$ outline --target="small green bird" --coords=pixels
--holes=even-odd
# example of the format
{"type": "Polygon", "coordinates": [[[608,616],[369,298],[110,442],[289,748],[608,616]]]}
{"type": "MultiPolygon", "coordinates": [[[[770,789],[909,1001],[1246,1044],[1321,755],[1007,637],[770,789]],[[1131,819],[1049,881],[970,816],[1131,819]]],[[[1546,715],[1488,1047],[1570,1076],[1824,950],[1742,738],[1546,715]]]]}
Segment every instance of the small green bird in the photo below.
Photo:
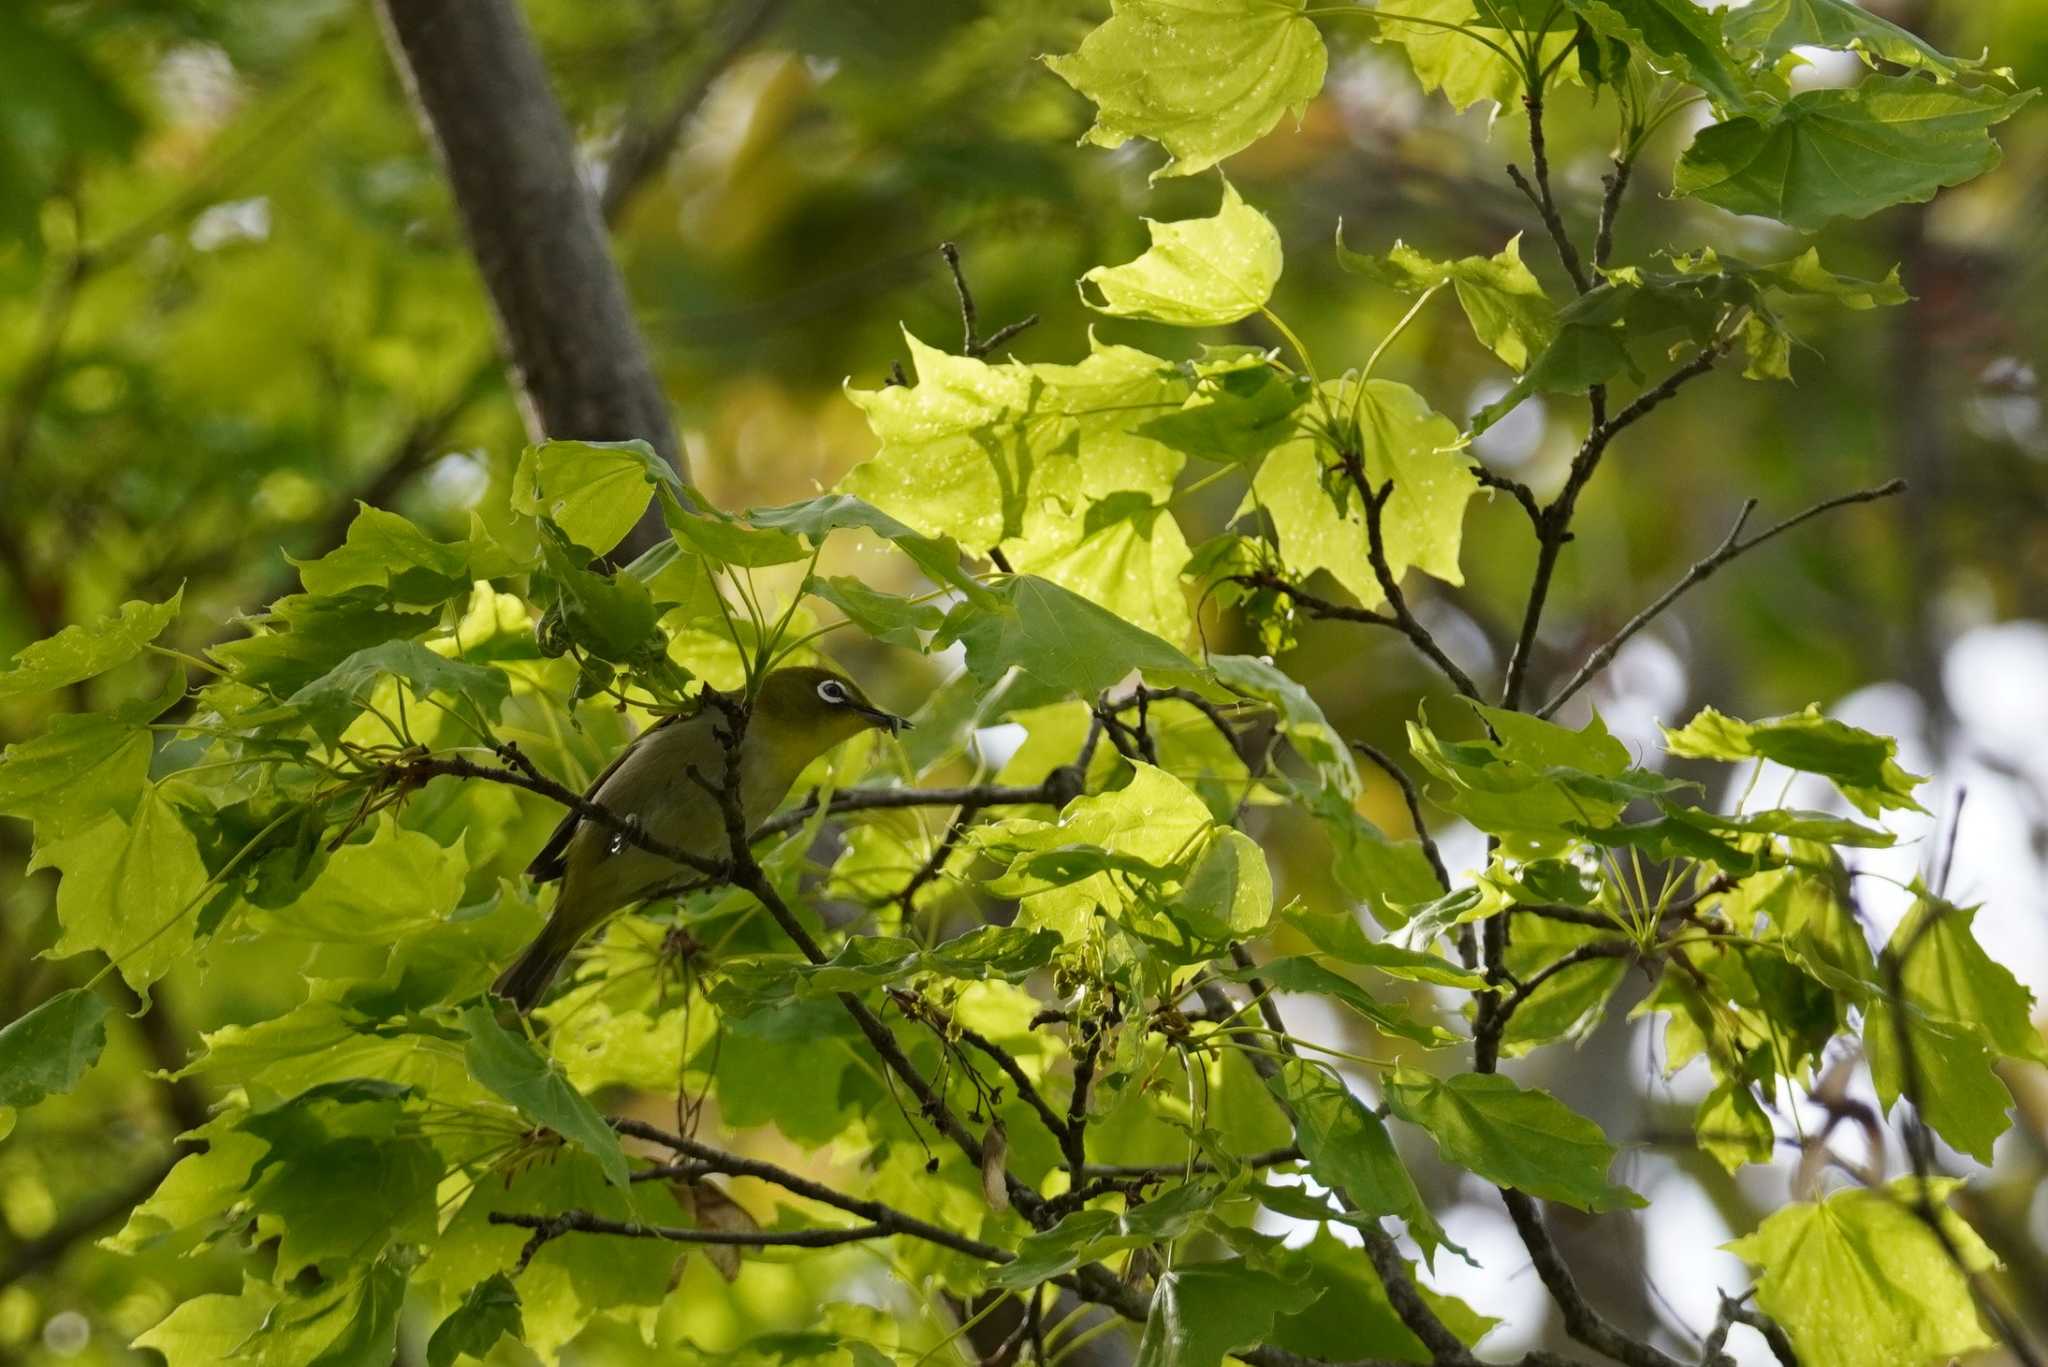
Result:
{"type": "MultiPolygon", "coordinates": [[[[618,831],[569,813],[526,870],[538,882],[562,880],[553,912],[542,932],[492,989],[525,1012],[537,1005],[574,947],[612,912],[678,876],[678,865],[626,840],[618,831]]],[[[694,712],[667,717],[634,740],[591,785],[585,799],[639,823],[648,837],[710,860],[727,854],[727,836],[718,798],[690,775],[692,769],[714,785],[725,778],[726,753],[719,734],[727,725],[723,710],[705,703],[694,712]]],[[[769,672],[760,683],[740,748],[739,801],[750,830],[780,805],[803,770],[818,756],[866,729],[900,732],[910,723],[871,704],[855,684],[831,669],[789,666],[769,672]]]]}

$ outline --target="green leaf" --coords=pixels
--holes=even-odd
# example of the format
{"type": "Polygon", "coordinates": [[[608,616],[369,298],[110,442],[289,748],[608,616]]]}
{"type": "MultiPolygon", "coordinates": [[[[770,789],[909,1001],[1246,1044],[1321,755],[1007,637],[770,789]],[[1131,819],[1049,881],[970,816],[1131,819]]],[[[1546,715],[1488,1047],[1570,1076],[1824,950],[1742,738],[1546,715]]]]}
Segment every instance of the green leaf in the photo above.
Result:
{"type": "Polygon", "coordinates": [[[1428,902],[1442,892],[1436,874],[1418,839],[1393,840],[1360,814],[1352,804],[1333,789],[1323,789],[1309,796],[1309,807],[1330,838],[1335,856],[1331,871],[1341,889],[1364,902],[1382,926],[1392,929],[1408,922],[1411,907],[1428,902]]]}
{"type": "Polygon", "coordinates": [[[1903,771],[1895,762],[1897,742],[1822,716],[1815,705],[1800,713],[1746,723],[1706,707],[1683,728],[1664,731],[1667,751],[1675,757],[1737,761],[1759,758],[1830,779],[1847,800],[1872,818],[1887,809],[1925,811],[1912,796],[1913,789],[1926,779],[1903,771]]]}
{"type": "Polygon", "coordinates": [[[0,673],[0,699],[50,691],[97,676],[136,657],[179,615],[183,590],[161,604],[132,601],[94,623],[70,625],[48,639],[31,644],[15,654],[9,667],[0,673]]]}
{"type": "Polygon", "coordinates": [[[1750,5],[1726,11],[1725,31],[1730,44],[1756,52],[1768,64],[1803,46],[1852,51],[1874,66],[1881,61],[1925,71],[1944,81],[1982,69],[1982,62],[1961,60],[1942,53],[1924,40],[1850,0],[1754,0],[1750,5]]]}
{"type": "Polygon", "coordinates": [[[1416,1187],[1379,1116],[1363,1104],[1332,1071],[1297,1060],[1289,1060],[1266,1083],[1294,1116],[1296,1136],[1313,1177],[1323,1186],[1343,1192],[1360,1212],[1372,1217],[1391,1216],[1404,1220],[1426,1257],[1445,1246],[1464,1256],[1464,1251],[1450,1244],[1416,1187]]]}
{"type": "MultiPolygon", "coordinates": [[[[1982,1030],[1936,1019],[1916,1008],[1908,1006],[1905,1017],[1917,1084],[1912,1097],[1918,1116],[1952,1147],[1990,1166],[1996,1141],[2012,1124],[2013,1097],[1997,1071],[1997,1056],[1985,1041],[1982,1030]]],[[[1881,1110],[1888,1113],[1907,1090],[1908,1076],[1899,1038],[1899,1013],[1889,1002],[1879,997],[1866,1004],[1861,1038],[1881,1110]]]]}
{"type": "Polygon", "coordinates": [[[435,1191],[444,1174],[444,1163],[432,1145],[419,1138],[379,1139],[356,1135],[334,1135],[318,1132],[302,1141],[274,1144],[250,1200],[255,1210],[285,1226],[277,1252],[279,1276],[288,1278],[313,1265],[332,1270],[373,1257],[394,1241],[424,1244],[435,1235],[435,1191]]]}
{"type": "Polygon", "coordinates": [[[1138,1367],[1219,1367],[1227,1352],[1267,1338],[1277,1315],[1302,1311],[1321,1293],[1316,1287],[1256,1270],[1240,1259],[1226,1262],[1182,1263],[1159,1278],[1135,1361],[1138,1367]]]}
{"type": "Polygon", "coordinates": [[[795,533],[774,527],[756,526],[715,511],[702,512],[689,510],[672,501],[664,500],[663,510],[669,526],[679,544],[720,565],[755,568],[798,562],[808,558],[808,553],[795,533]]]}
{"type": "Polygon", "coordinates": [[[1074,1211],[1049,1229],[1027,1235],[1017,1244],[1017,1259],[998,1268],[988,1277],[991,1288],[1024,1290],[1081,1265],[1121,1252],[1178,1238],[1199,1223],[1220,1200],[1218,1187],[1192,1182],[1166,1191],[1121,1213],[1095,1208],[1074,1211]]]}
{"type": "MultiPolygon", "coordinates": [[[[1978,1320],[1968,1280],[1917,1212],[1920,1190],[1914,1179],[1900,1179],[1881,1189],[1845,1187],[1817,1203],[1795,1203],[1766,1218],[1756,1232],[1724,1247],[1761,1269],[1757,1305],[1787,1331],[1802,1363],[1812,1367],[1918,1367],[1995,1344],[1978,1320]]],[[[1970,1273],[1996,1266],[1997,1259],[1968,1225],[1945,1205],[1961,1179],[1930,1180],[1927,1191],[1945,1231],[1970,1273]]]]}
{"type": "Polygon", "coordinates": [[[156,784],[145,787],[130,819],[113,814],[62,841],[37,847],[29,869],[54,867],[63,874],[56,893],[61,934],[52,952],[60,957],[100,949],[117,963],[124,979],[140,994],[186,957],[192,938],[191,916],[208,881],[194,836],[156,784]]]}
{"type": "Polygon", "coordinates": [[[1113,317],[1137,318],[1189,327],[1222,326],[1261,311],[1270,297],[1283,269],[1280,235],[1265,216],[1242,200],[1233,186],[1225,182],[1222,205],[1213,217],[1164,223],[1145,219],[1152,244],[1143,255],[1121,266],[1098,266],[1082,276],[1083,300],[1093,309],[1113,317]],[[1093,284],[1100,300],[1090,298],[1086,286],[1093,284]]]}
{"type": "MultiPolygon", "coordinates": [[[[1028,538],[1036,555],[1048,559],[1086,535],[1087,507],[1117,494],[1144,494],[1155,504],[1170,497],[1183,455],[1141,432],[1148,419],[1180,409],[1189,394],[1189,378],[1176,366],[1135,349],[1092,342],[1089,356],[1076,365],[991,364],[938,351],[905,334],[917,384],[848,393],[881,444],[876,456],[850,471],[840,487],[929,537],[948,537],[977,550],[1028,538]]],[[[897,536],[897,544],[918,558],[910,543],[897,536]]]]}
{"type": "Polygon", "coordinates": [[[70,989],[57,993],[0,1029],[0,1107],[30,1108],[49,1095],[68,1093],[97,1061],[106,1043],[105,1019],[109,1009],[101,995],[83,989],[70,989]]]}
{"type": "Polygon", "coordinates": [[[1374,968],[1394,978],[1477,991],[1487,984],[1484,973],[1466,969],[1437,955],[1403,947],[1389,942],[1369,940],[1353,915],[1346,911],[1312,911],[1298,902],[1283,911],[1284,918],[1325,954],[1351,964],[1374,968]]]}
{"type": "Polygon", "coordinates": [[[960,566],[960,546],[948,536],[925,536],[886,512],[850,494],[834,493],[787,505],[752,510],[746,515],[750,526],[799,533],[818,545],[833,530],[872,530],[904,552],[934,584],[949,585],[971,596],[979,591],[979,583],[960,566]]]}
{"type": "Polygon", "coordinates": [[[427,1345],[427,1367],[452,1367],[461,1356],[485,1357],[502,1336],[518,1341],[523,1337],[520,1296],[509,1278],[502,1271],[471,1288],[459,1306],[434,1331],[427,1345]]]}
{"type": "Polygon", "coordinates": [[[1439,1026],[1418,1022],[1380,1002],[1362,987],[1321,964],[1311,955],[1282,956],[1249,968],[1218,972],[1218,977],[1241,981],[1255,976],[1276,991],[1314,995],[1344,1004],[1382,1032],[1432,1047],[1454,1042],[1458,1037],[1439,1026]]]}
{"type": "Polygon", "coordinates": [[[397,1351],[398,1321],[408,1278],[405,1264],[393,1256],[353,1269],[343,1278],[287,1292],[248,1278],[239,1296],[207,1295],[182,1302],[164,1320],[135,1340],[133,1346],[161,1352],[171,1367],[215,1367],[222,1362],[249,1361],[260,1367],[388,1367],[397,1351]]]}
{"type": "Polygon", "coordinates": [[[1720,1081],[1696,1109],[1694,1120],[1700,1148],[1718,1161],[1726,1172],[1733,1174],[1743,1165],[1768,1162],[1774,1150],[1775,1132],[1769,1116],[1755,1097],[1747,1077],[1720,1081]]]}
{"type": "Polygon", "coordinates": [[[1198,382],[1181,410],[1144,421],[1134,431],[1181,452],[1212,461],[1255,466],[1274,447],[1295,434],[1297,414],[1313,392],[1310,381],[1277,365],[1260,352],[1250,357],[1193,366],[1198,382]]]}
{"type": "MultiPolygon", "coordinates": [[[[1327,1230],[1319,1230],[1310,1242],[1285,1254],[1284,1270],[1304,1269],[1302,1279],[1323,1292],[1307,1309],[1278,1317],[1269,1341],[1275,1346],[1327,1361],[1390,1359],[1428,1365],[1435,1356],[1408,1328],[1390,1302],[1384,1284],[1356,1248],[1342,1242],[1327,1230]]],[[[1474,1345],[1500,1321],[1478,1314],[1459,1298],[1437,1294],[1418,1278],[1414,1278],[1416,1290],[1441,1322],[1465,1345],[1474,1345]]]]}
{"type": "Polygon", "coordinates": [[[250,636],[211,647],[207,653],[227,667],[236,681],[271,694],[288,694],[314,680],[357,651],[390,640],[417,635],[432,624],[432,618],[391,607],[383,592],[362,587],[341,596],[292,595],[272,603],[266,612],[249,623],[256,629],[250,636]]]}
{"type": "Polygon", "coordinates": [[[2033,92],[2009,94],[1988,86],[1939,85],[1926,78],[1870,76],[1855,88],[1802,91],[1767,115],[1746,115],[1703,129],[1679,159],[1673,189],[1735,212],[1768,216],[1810,231],[1841,217],[1861,218],[1894,204],[1924,202],[1942,188],[1968,181],[1997,165],[2001,154],[1986,130],[2017,113],[2033,92]]]}
{"type": "MultiPolygon", "coordinates": [[[[420,1279],[440,1288],[444,1305],[517,1264],[531,1231],[489,1222],[492,1214],[588,1210],[600,1218],[646,1225],[678,1225],[685,1222],[666,1183],[649,1181],[622,1186],[609,1181],[594,1160],[580,1150],[568,1149],[520,1164],[471,1186],[417,1273],[420,1279]]],[[[517,1276],[523,1342],[527,1351],[549,1362],[596,1317],[637,1320],[636,1310],[661,1304],[668,1294],[679,1254],[675,1245],[655,1240],[571,1236],[547,1242],[517,1276]]]]}
{"type": "Polygon", "coordinates": [[[513,512],[547,518],[560,527],[572,542],[602,556],[610,552],[640,520],[657,485],[680,488],[675,471],[643,440],[617,442],[553,440],[525,447],[512,480],[511,505],[513,512]]]}
{"type": "Polygon", "coordinates": [[[477,1005],[464,1013],[463,1024],[470,1040],[464,1053],[474,1080],[514,1106],[529,1119],[551,1129],[595,1158],[611,1182],[622,1187],[628,1184],[628,1167],[616,1135],[595,1109],[567,1080],[552,1062],[538,1053],[526,1040],[502,1027],[488,1008],[477,1005]]]}
{"type": "Polygon", "coordinates": [[[259,913],[265,926],[290,938],[334,944],[389,945],[406,932],[432,925],[452,915],[460,902],[468,867],[461,845],[446,849],[424,832],[404,829],[387,816],[376,824],[371,840],[349,844],[334,852],[310,887],[283,909],[259,913]]]}
{"type": "Polygon", "coordinates": [[[1801,969],[1849,1001],[1864,1002],[1878,981],[1874,957],[1848,896],[1845,870],[1833,869],[1823,872],[1798,868],[1770,869],[1743,879],[1736,889],[1720,898],[1718,909],[1740,929],[1748,931],[1760,913],[1777,929],[1781,950],[1801,969]]]}
{"type": "Polygon", "coordinates": [[[658,627],[659,616],[650,587],[635,576],[621,573],[609,577],[590,572],[543,523],[542,550],[549,584],[536,590],[544,601],[550,598],[569,639],[604,661],[640,666],[663,657],[664,642],[658,627]]]}
{"type": "Polygon", "coordinates": [[[402,515],[362,504],[349,527],[344,544],[314,561],[294,561],[308,594],[337,595],[359,588],[371,587],[384,591],[394,603],[437,604],[470,589],[470,549],[462,543],[438,543],[402,515]]]}
{"type": "MultiPolygon", "coordinates": [[[[1464,512],[1478,486],[1469,460],[1451,449],[1458,444],[1457,428],[1408,386],[1385,380],[1369,380],[1361,391],[1353,380],[1326,381],[1324,392],[1337,414],[1354,416],[1367,484],[1375,489],[1390,480],[1394,490],[1381,515],[1384,548],[1391,573],[1398,582],[1413,567],[1454,585],[1464,582],[1460,561],[1464,512]]],[[[1325,569],[1367,608],[1384,603],[1384,594],[1368,558],[1369,537],[1357,491],[1342,487],[1333,495],[1324,473],[1335,458],[1324,438],[1301,436],[1272,451],[1255,476],[1246,506],[1263,508],[1272,520],[1284,566],[1298,580],[1325,569]]]]}
{"type": "Polygon", "coordinates": [[[2048,1064],[2048,1042],[2033,1022],[2033,996],[2004,965],[1991,958],[1973,934],[1972,925],[1978,908],[1962,908],[1922,894],[1907,916],[1900,921],[1883,951],[1887,962],[1899,962],[1899,985],[1907,1006],[1938,1021],[1979,1032],[2002,1056],[2048,1064]]]}
{"type": "Polygon", "coordinates": [[[1355,764],[1343,737],[1331,726],[1321,708],[1306,688],[1268,661],[1248,655],[1212,655],[1206,660],[1217,681],[1238,694],[1270,705],[1277,714],[1278,726],[1302,759],[1314,768],[1323,786],[1353,800],[1361,791],[1355,764]]]}
{"type": "Polygon", "coordinates": [[[1401,1066],[1384,1083],[1384,1097],[1393,1114],[1430,1132],[1446,1162],[1472,1171],[1494,1183],[1591,1212],[1641,1206],[1644,1199],[1606,1179],[1616,1151],[1595,1124],[1542,1091],[1524,1091],[1504,1075],[1468,1073],[1442,1078],[1401,1066]]]}
{"type": "Polygon", "coordinates": [[[1265,135],[1289,112],[1298,120],[1323,83],[1327,56],[1317,27],[1302,15],[1305,0],[1114,0],[1112,17],[1088,35],[1075,53],[1043,59],[1054,72],[1097,105],[1096,119],[1083,141],[1114,149],[1134,136],[1158,141],[1174,158],[1154,176],[1191,175],[1214,165],[1265,135]]]}
{"type": "Polygon", "coordinates": [[[1573,11],[1596,32],[1624,42],[1655,59],[1656,64],[1706,91],[1718,107],[1725,111],[1746,108],[1750,101],[1749,86],[1738,62],[1729,51],[1723,32],[1725,11],[1707,9],[1689,0],[1568,0],[1573,11]]]}
{"type": "Polygon", "coordinates": [[[1003,887],[1006,895],[1023,895],[1017,924],[1055,929],[1068,944],[1085,943],[1093,934],[1093,921],[1100,909],[1126,917],[1134,911],[1130,879],[1149,877],[1156,886],[1185,875],[1186,864],[1215,825],[1207,807],[1187,785],[1160,768],[1133,761],[1131,777],[1123,788],[1076,798],[1051,822],[1012,818],[977,831],[974,838],[983,850],[1010,859],[1013,876],[1003,887]],[[1067,866],[1030,868],[1034,860],[1045,853],[1077,857],[1067,866]]]}
{"type": "Polygon", "coordinates": [[[1513,370],[1522,371],[1550,342],[1555,332],[1555,308],[1519,255],[1519,233],[1494,257],[1473,256],[1447,262],[1435,262],[1397,240],[1383,257],[1353,252],[1343,243],[1340,219],[1336,246],[1339,263],[1344,269],[1406,294],[1418,294],[1450,283],[1478,340],[1513,370]]]}
{"type": "Polygon", "coordinates": [[[871,637],[883,643],[922,651],[924,635],[937,629],[944,619],[944,610],[932,602],[879,591],[848,575],[821,579],[814,577],[807,581],[806,591],[836,607],[847,619],[871,637]]]}
{"type": "Polygon", "coordinates": [[[984,926],[925,950],[911,940],[886,936],[860,936],[848,940],[829,960],[815,965],[790,955],[756,960],[730,959],[721,966],[728,981],[717,989],[718,1001],[744,1000],[750,1008],[842,993],[860,994],[926,974],[966,980],[1018,982],[1050,963],[1061,941],[1054,931],[1013,926],[984,926]]]}
{"type": "MultiPolygon", "coordinates": [[[[387,677],[404,681],[413,697],[423,703],[438,692],[448,701],[469,703],[470,715],[494,722],[510,693],[510,678],[502,671],[449,658],[414,640],[389,641],[355,652],[290,696],[287,712],[303,717],[316,734],[332,743],[372,699],[378,683],[387,677]]],[[[269,720],[279,714],[259,714],[260,720],[269,720]]]]}
{"type": "MultiPolygon", "coordinates": [[[[1374,40],[1399,47],[1424,92],[1440,91],[1458,111],[1485,100],[1505,107],[1517,101],[1523,90],[1522,67],[1498,49],[1512,50],[1524,34],[1533,32],[1541,18],[1512,3],[1477,3],[1473,0],[1382,0],[1371,11],[1376,20],[1369,34],[1374,40]],[[1508,41],[1499,21],[1516,23],[1516,36],[1508,41]],[[1400,22],[1399,15],[1427,22],[1400,22]],[[1478,40],[1483,35],[1492,45],[1478,40]]],[[[1545,34],[1540,52],[1545,63],[1558,55],[1558,47],[1570,42],[1573,31],[1569,26],[1560,33],[1545,34]]]]}
{"type": "Polygon", "coordinates": [[[1488,834],[1500,837],[1507,853],[1518,861],[1553,855],[1568,847],[1579,830],[1609,827],[1630,801],[1669,792],[1687,785],[1630,767],[1628,750],[1610,734],[1597,714],[1578,732],[1519,713],[1472,704],[1472,709],[1493,733],[1493,737],[1461,742],[1446,741],[1431,729],[1426,713],[1408,727],[1411,750],[1418,764],[1449,787],[1431,792],[1431,798],[1488,834]]]}
{"type": "MultiPolygon", "coordinates": [[[[1518,1057],[1535,1046],[1563,1039],[1582,1039],[1604,1019],[1607,1001],[1629,971],[1629,958],[1625,957],[1591,958],[1551,976],[1517,1007],[1501,1040],[1504,1055],[1518,1057]]],[[[1537,916],[1516,917],[1505,964],[1521,982],[1584,944],[1617,939],[1612,933],[1537,916]]]]}
{"type": "Polygon", "coordinates": [[[1016,575],[994,584],[985,602],[963,601],[947,614],[937,644],[963,643],[969,671],[990,685],[1013,666],[1057,694],[1091,699],[1135,670],[1187,675],[1196,668],[1176,647],[1070,591],[1037,576],[1016,575]]]}
{"type": "Polygon", "coordinates": [[[42,734],[8,746],[0,766],[0,812],[34,822],[37,839],[45,842],[70,836],[109,813],[129,815],[135,795],[146,781],[153,749],[150,733],[135,724],[105,713],[64,713],[53,716],[42,734]]]}

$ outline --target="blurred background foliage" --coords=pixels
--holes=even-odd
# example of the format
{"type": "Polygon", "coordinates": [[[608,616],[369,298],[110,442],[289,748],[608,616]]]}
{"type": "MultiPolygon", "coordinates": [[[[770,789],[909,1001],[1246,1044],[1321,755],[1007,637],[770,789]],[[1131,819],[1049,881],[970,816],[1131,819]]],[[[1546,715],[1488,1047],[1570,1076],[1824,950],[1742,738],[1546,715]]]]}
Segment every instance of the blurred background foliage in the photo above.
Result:
{"type": "MultiPolygon", "coordinates": [[[[289,563],[336,545],[358,500],[398,508],[444,536],[501,513],[522,435],[443,182],[403,97],[367,6],[344,0],[15,0],[0,9],[0,651],[184,584],[183,647],[205,646],[294,583],[289,563]]],[[[1935,774],[1944,818],[1966,790],[1953,895],[1989,903],[1978,932],[2038,996],[2048,986],[2048,436],[2036,374],[2048,332],[2048,106],[2036,104],[2001,130],[2006,167],[1959,191],[1824,235],[1831,268],[1874,277],[1898,261],[1916,302],[1899,310],[1815,315],[1791,387],[1712,377],[1632,431],[1585,502],[1543,643],[1551,669],[1577,658],[1717,542],[1746,496],[1773,519],[1830,494],[1904,475],[1912,492],[1783,541],[1709,583],[1627,650],[1586,700],[1635,743],[1706,702],[1743,716],[1821,705],[1902,739],[1906,767],[1935,774]]],[[[1071,48],[1107,8],[1086,0],[535,0],[526,6],[616,232],[616,246],[700,488],[727,508],[797,499],[832,483],[873,446],[841,383],[873,388],[908,354],[900,331],[952,346],[961,322],[938,242],[959,243],[985,326],[1040,315],[1009,349],[1026,361],[1076,358],[1090,325],[1073,280],[1143,248],[1142,222],[1210,212],[1210,180],[1146,183],[1156,152],[1075,150],[1087,105],[1035,60],[1071,48]]],[[[161,1175],[173,1135],[205,1115],[202,1085],[148,1081],[207,1029],[274,1016],[298,998],[299,964],[227,945],[164,985],[165,1007],[127,1028],[81,1093],[0,1128],[0,1359],[112,1362],[176,1300],[232,1284],[228,1262],[114,1255],[90,1241],[161,1175]]],[[[1329,239],[1376,252],[1402,238],[1438,258],[1490,252],[1538,224],[1500,172],[1520,152],[1521,122],[1424,98],[1394,57],[1331,25],[1332,79],[1304,120],[1234,159],[1233,182],[1283,230],[1289,263],[1275,303],[1319,356],[1355,364],[1408,304],[1338,272],[1329,239]]],[[[1726,1178],[1681,1132],[1701,1089],[1658,1081],[1644,1027],[1616,1021],[1535,1078],[1635,1148],[1629,1178],[1653,1207],[1565,1246],[1627,1326],[1712,1317],[1711,1286],[1738,1274],[1691,1254],[1786,1199],[1783,1166],[1726,1178]]],[[[2048,1319],[2048,1083],[2013,1076],[2023,1112],[1970,1206],[2037,1325],[2048,1319]]],[[[1290,664],[1346,733],[1393,747],[1431,681],[1396,636],[1309,625],[1290,664]]],[[[1421,591],[1432,628],[1468,663],[1497,667],[1534,552],[1519,510],[1499,499],[1469,515],[1464,592],[1421,591]]],[[[2048,0],[1871,0],[1951,52],[1989,51],[2026,86],[2048,84],[2048,0]]],[[[1616,257],[1697,241],[1765,261],[1795,249],[1785,230],[1666,196],[1682,117],[1638,176],[1616,257]]],[[[47,876],[25,875],[23,834],[8,824],[0,851],[0,1020],[80,978],[78,966],[32,957],[55,937],[47,876]]],[[[1457,417],[1498,394],[1501,374],[1445,306],[1423,313],[1381,364],[1457,417]]],[[[1537,1322],[1543,1293],[1497,1214],[1439,1178],[1448,1229],[1489,1268],[1464,1290],[1492,1313],[1537,1322]]],[[[1479,454],[1546,492],[1563,477],[1581,416],[1530,402],[1480,440],[1479,454]]],[[[1573,96],[1551,108],[1552,152],[1574,222],[1590,220],[1612,113],[1573,96]]],[[[802,1303],[785,1268],[724,1293],[708,1338],[734,1343],[802,1303]]],[[[909,703],[938,680],[931,661],[848,659],[880,698],[909,703]]],[[[1285,894],[1327,895],[1324,851],[1273,835],[1285,894]]],[[[95,694],[0,700],[0,739],[17,741],[95,694]]],[[[1105,335],[1174,356],[1193,344],[1171,329],[1106,323],[1105,335]]],[[[1395,830],[1407,820],[1395,793],[1372,792],[1375,819],[1395,830]]],[[[623,1337],[587,1346],[591,1362],[633,1359],[623,1337]]],[[[1546,246],[1531,236],[1523,256],[1561,287],[1546,246]]],[[[1900,855],[1905,873],[1936,843],[1931,827],[1900,855]]],[[[1254,320],[1228,340],[1276,342],[1254,320]]]]}

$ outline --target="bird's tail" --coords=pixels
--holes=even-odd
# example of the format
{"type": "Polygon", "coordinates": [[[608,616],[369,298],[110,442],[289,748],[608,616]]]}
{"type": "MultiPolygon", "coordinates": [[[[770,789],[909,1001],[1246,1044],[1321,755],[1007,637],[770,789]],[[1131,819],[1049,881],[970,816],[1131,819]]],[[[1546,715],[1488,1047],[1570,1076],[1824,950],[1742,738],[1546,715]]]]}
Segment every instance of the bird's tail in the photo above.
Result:
{"type": "Polygon", "coordinates": [[[513,1003],[521,1015],[529,1013],[542,999],[581,937],[581,928],[572,924],[558,912],[516,962],[499,977],[492,988],[494,994],[513,1003]]]}

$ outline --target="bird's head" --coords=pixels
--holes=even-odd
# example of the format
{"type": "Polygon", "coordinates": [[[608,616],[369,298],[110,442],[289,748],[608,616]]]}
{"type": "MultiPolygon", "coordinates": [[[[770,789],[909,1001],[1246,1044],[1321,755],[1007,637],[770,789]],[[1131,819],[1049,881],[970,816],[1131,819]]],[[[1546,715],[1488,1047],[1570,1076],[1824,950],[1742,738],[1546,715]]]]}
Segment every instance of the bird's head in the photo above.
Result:
{"type": "Polygon", "coordinates": [[[831,669],[807,666],[774,669],[763,678],[754,703],[750,734],[767,733],[804,739],[813,754],[819,754],[867,729],[879,729],[895,734],[909,727],[911,723],[872,704],[853,681],[831,669]]]}

